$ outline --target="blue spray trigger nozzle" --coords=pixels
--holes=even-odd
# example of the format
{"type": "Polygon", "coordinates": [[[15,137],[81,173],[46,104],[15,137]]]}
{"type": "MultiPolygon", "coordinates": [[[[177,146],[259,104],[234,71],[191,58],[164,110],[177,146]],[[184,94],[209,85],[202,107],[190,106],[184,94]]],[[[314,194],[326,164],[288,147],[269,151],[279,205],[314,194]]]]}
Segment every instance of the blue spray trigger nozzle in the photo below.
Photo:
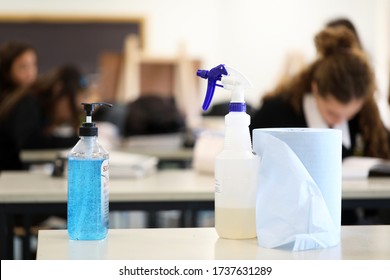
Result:
{"type": "Polygon", "coordinates": [[[202,108],[205,112],[208,109],[211,103],[214,94],[215,88],[216,86],[220,87],[224,86],[216,83],[222,79],[222,75],[228,75],[228,73],[224,65],[222,64],[221,64],[209,70],[197,70],[197,76],[208,80],[208,85],[204,102],[203,103],[202,108]]]}
{"type": "Polygon", "coordinates": [[[208,72],[210,71],[206,70],[197,70],[197,76],[202,77],[200,78],[207,79],[208,77],[208,72]]]}

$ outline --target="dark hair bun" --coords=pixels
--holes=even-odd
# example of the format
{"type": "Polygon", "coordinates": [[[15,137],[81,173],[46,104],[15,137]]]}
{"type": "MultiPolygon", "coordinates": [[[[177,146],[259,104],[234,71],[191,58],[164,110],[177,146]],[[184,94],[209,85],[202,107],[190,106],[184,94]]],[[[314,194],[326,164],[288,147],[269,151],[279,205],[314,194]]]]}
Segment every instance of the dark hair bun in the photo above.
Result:
{"type": "Polygon", "coordinates": [[[350,49],[358,48],[358,43],[355,36],[353,32],[344,27],[337,27],[327,28],[323,30],[316,35],[314,40],[315,42],[316,48],[319,54],[326,56],[331,55],[335,53],[344,52],[350,49]]]}

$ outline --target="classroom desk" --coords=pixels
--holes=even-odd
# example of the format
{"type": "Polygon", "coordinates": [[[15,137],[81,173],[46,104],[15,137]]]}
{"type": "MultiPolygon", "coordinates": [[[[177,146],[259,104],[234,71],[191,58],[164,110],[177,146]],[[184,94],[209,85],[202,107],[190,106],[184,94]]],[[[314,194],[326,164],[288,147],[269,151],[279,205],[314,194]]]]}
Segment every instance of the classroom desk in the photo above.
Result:
{"type": "Polygon", "coordinates": [[[42,163],[53,162],[56,160],[60,153],[64,149],[58,150],[60,149],[42,149],[40,150],[22,150],[20,154],[21,161],[28,164],[31,163],[42,163]]]}
{"type": "Polygon", "coordinates": [[[275,260],[298,259],[329,259],[333,260],[344,259],[362,259],[366,260],[383,259],[390,260],[390,245],[388,241],[390,234],[390,226],[341,226],[341,241],[339,245],[329,248],[294,252],[280,249],[267,249],[258,246],[257,239],[239,240],[231,240],[218,238],[214,228],[183,228],[161,229],[117,229],[109,230],[107,238],[100,241],[69,241],[66,230],[40,230],[38,236],[37,259],[43,260],[52,259],[85,259],[168,260],[197,260],[230,259],[262,259],[275,260]]]}
{"type": "MultiPolygon", "coordinates": [[[[109,188],[110,210],[145,210],[152,214],[148,225],[153,228],[156,224],[154,212],[161,210],[181,210],[182,214],[181,226],[196,226],[198,210],[214,209],[214,180],[212,176],[200,175],[191,170],[164,170],[150,176],[138,179],[110,179],[109,188]]],[[[28,256],[30,220],[28,216],[39,213],[48,214],[66,214],[67,192],[67,178],[54,178],[42,173],[35,173],[15,171],[16,172],[4,172],[0,174],[0,221],[1,259],[13,258],[12,242],[13,238],[13,218],[19,214],[26,217],[24,227],[27,233],[23,240],[24,256],[28,256]]]]}
{"type": "MultiPolygon", "coordinates": [[[[196,226],[197,219],[196,215],[198,210],[214,210],[214,176],[201,175],[190,169],[160,170],[154,175],[139,179],[110,179],[110,210],[145,210],[152,213],[159,210],[181,210],[188,219],[182,221],[182,226],[196,226]]],[[[67,182],[65,178],[54,178],[40,173],[18,172],[3,172],[0,176],[0,238],[5,246],[0,246],[2,259],[13,257],[12,248],[6,248],[13,241],[12,220],[15,215],[20,214],[24,217],[37,213],[52,214],[66,214],[67,190],[67,182]]],[[[367,180],[343,181],[342,202],[343,209],[360,207],[385,208],[390,208],[390,178],[375,178],[367,180]]],[[[23,240],[24,256],[28,255],[30,220],[26,218],[24,226],[28,233],[23,240]]],[[[155,222],[152,216],[149,227],[155,227],[155,222]]]]}
{"type": "Polygon", "coordinates": [[[343,209],[353,209],[358,207],[375,208],[390,208],[390,177],[375,177],[367,179],[343,180],[342,185],[342,205],[343,209]]]}

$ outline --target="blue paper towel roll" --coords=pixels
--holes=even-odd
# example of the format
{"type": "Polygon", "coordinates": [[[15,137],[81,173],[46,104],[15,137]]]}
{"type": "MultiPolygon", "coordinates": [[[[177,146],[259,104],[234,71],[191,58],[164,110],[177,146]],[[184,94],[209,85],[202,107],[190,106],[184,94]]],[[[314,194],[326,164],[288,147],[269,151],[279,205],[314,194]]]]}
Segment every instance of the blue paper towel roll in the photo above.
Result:
{"type": "Polygon", "coordinates": [[[327,247],[337,245],[340,239],[341,215],[341,158],[342,139],[340,130],[332,129],[288,128],[273,128],[271,129],[254,129],[253,134],[253,149],[261,158],[259,173],[257,201],[257,215],[256,219],[258,240],[262,247],[272,248],[290,244],[294,250],[301,250],[327,247]]]}

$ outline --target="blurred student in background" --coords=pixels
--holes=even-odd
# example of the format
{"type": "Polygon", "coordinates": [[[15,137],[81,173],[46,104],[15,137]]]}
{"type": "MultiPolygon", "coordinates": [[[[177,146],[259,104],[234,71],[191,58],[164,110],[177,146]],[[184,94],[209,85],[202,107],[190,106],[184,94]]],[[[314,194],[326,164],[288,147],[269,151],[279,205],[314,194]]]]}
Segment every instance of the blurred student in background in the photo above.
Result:
{"type": "Polygon", "coordinates": [[[24,88],[32,84],[36,80],[38,71],[37,66],[37,55],[35,49],[31,46],[22,42],[8,42],[0,47],[0,104],[4,98],[16,91],[24,88]]]}
{"type": "MultiPolygon", "coordinates": [[[[256,128],[279,127],[288,127],[335,128],[342,130],[342,157],[355,156],[364,156],[390,159],[390,136],[381,119],[374,95],[376,88],[375,78],[367,57],[362,49],[356,33],[343,26],[333,26],[324,29],[315,36],[315,44],[318,54],[316,59],[301,70],[290,77],[281,81],[274,90],[263,97],[261,108],[252,117],[251,130],[256,128]]],[[[350,211],[342,211],[342,224],[354,224],[359,222],[357,215],[350,211]]]]}
{"type": "Polygon", "coordinates": [[[72,66],[64,66],[39,78],[31,85],[25,89],[6,97],[0,104],[0,170],[23,169],[23,165],[20,159],[19,154],[22,149],[39,149],[62,148],[72,147],[78,140],[78,136],[77,129],[80,123],[80,104],[85,86],[82,75],[76,67],[72,66]]]}
{"type": "MultiPolygon", "coordinates": [[[[299,50],[294,50],[292,51],[288,51],[284,60],[283,66],[277,82],[275,84],[280,84],[284,83],[297,73],[302,71],[306,67],[308,63],[306,58],[303,52],[299,50]]],[[[341,26],[346,28],[350,30],[356,36],[356,40],[359,47],[363,50],[360,38],[354,25],[349,19],[341,17],[342,18],[335,18],[331,20],[326,23],[325,27],[336,28],[341,26]]]]}
{"type": "Polygon", "coordinates": [[[374,75],[365,53],[363,52],[355,34],[345,27],[331,27],[323,30],[315,36],[315,44],[318,54],[317,59],[298,73],[285,80],[272,91],[264,96],[262,106],[252,117],[251,129],[270,127],[326,127],[342,129],[343,138],[343,158],[354,155],[377,157],[390,159],[390,143],[389,134],[382,123],[374,96],[376,88],[374,75]]]}

